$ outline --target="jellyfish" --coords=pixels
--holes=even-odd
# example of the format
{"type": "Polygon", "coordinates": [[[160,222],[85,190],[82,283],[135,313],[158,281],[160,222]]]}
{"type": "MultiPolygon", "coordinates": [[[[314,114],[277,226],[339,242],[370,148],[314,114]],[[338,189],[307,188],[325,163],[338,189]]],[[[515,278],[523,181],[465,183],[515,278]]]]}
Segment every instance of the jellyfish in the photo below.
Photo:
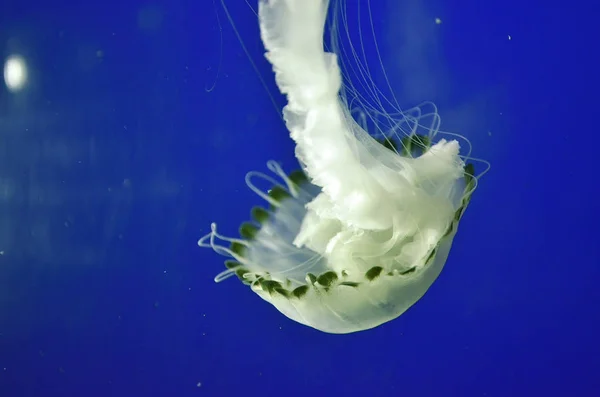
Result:
{"type": "Polygon", "coordinates": [[[440,118],[434,105],[429,103],[393,114],[366,108],[357,117],[349,98],[349,85],[344,83],[337,53],[335,21],[331,31],[333,39],[328,45],[324,40],[329,0],[258,0],[258,15],[261,37],[279,89],[288,98],[282,116],[293,142],[300,169],[287,174],[275,160],[267,163],[270,174],[252,171],[246,175],[246,185],[268,204],[252,208],[250,221],[242,223],[238,239],[220,235],[215,224],[197,243],[226,257],[225,270],[214,278],[217,283],[234,276],[290,319],[327,333],[342,334],[370,329],[397,318],[422,297],[439,275],[446,261],[460,221],[478,182],[469,154],[461,156],[458,135],[440,133],[440,118]],[[387,121],[370,131],[364,119],[374,120],[378,118],[387,121]],[[269,189],[259,189],[258,182],[269,184],[269,189]]]}

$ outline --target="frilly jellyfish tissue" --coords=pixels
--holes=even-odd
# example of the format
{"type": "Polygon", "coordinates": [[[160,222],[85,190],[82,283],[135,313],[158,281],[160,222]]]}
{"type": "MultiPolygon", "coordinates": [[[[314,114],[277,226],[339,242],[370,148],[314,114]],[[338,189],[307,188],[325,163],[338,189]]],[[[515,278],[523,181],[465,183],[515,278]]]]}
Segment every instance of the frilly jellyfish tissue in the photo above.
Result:
{"type": "Polygon", "coordinates": [[[349,333],[373,328],[398,317],[422,297],[439,275],[446,261],[461,218],[477,185],[470,154],[459,155],[461,135],[440,132],[440,117],[432,103],[390,114],[367,107],[357,111],[350,108],[360,101],[360,96],[344,78],[340,69],[338,18],[328,18],[326,13],[339,11],[339,4],[330,5],[328,0],[259,0],[258,15],[261,37],[279,89],[288,98],[282,116],[296,147],[295,153],[302,169],[288,174],[274,160],[267,163],[270,175],[252,171],[246,176],[246,184],[269,205],[251,209],[252,220],[241,225],[239,239],[221,236],[213,222],[210,232],[197,243],[227,257],[225,270],[214,278],[217,283],[234,275],[290,319],[328,333],[349,333]],[[257,187],[256,179],[267,180],[273,187],[265,192],[257,187]],[[325,42],[325,28],[330,23],[331,39],[325,42]]]}

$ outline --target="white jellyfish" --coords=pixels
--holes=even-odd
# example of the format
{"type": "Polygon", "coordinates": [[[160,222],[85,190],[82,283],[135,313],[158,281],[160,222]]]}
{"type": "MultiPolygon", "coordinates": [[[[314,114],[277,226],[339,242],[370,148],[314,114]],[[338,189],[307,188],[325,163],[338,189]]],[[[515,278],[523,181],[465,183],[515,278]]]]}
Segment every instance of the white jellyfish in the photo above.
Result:
{"type": "Polygon", "coordinates": [[[349,107],[348,86],[344,87],[336,53],[335,30],[332,42],[328,43],[333,52],[326,52],[323,38],[329,4],[329,0],[259,0],[258,14],[261,34],[268,61],[272,64],[278,87],[288,100],[282,114],[296,147],[296,156],[303,170],[287,175],[275,161],[268,162],[268,167],[275,177],[252,171],[246,177],[246,185],[269,204],[268,208],[256,207],[252,209],[252,221],[241,225],[241,238],[229,238],[218,234],[216,224],[211,224],[211,232],[198,241],[199,246],[208,247],[229,258],[225,263],[227,269],[214,278],[217,283],[234,275],[290,319],[322,331],[332,333],[349,333],[369,329],[396,318],[421,298],[440,273],[445,263],[460,220],[477,185],[473,165],[465,163],[469,156],[460,156],[458,140],[438,138],[440,120],[435,106],[428,104],[432,111],[426,112],[423,106],[393,114],[376,113],[374,109],[363,109],[362,115],[385,117],[387,128],[368,133],[365,124],[355,120],[349,107]],[[256,178],[265,180],[274,186],[265,193],[254,182],[256,178]]]}

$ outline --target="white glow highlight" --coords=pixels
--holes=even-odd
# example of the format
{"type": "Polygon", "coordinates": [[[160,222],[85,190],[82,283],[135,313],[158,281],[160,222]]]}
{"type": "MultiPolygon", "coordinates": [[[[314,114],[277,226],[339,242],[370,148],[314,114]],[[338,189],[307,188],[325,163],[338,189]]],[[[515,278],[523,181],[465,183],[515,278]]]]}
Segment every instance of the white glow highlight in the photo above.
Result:
{"type": "Polygon", "coordinates": [[[14,55],[7,58],[4,65],[4,80],[7,87],[10,91],[15,92],[21,90],[25,85],[27,81],[27,65],[25,60],[23,57],[14,55]]]}

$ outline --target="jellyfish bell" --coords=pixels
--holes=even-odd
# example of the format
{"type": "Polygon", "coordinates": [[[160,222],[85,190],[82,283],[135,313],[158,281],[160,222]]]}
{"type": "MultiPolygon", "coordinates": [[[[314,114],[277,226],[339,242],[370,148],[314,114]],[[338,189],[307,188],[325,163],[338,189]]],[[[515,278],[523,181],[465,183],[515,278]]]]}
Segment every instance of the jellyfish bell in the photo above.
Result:
{"type": "Polygon", "coordinates": [[[294,142],[301,170],[288,174],[274,160],[267,163],[271,175],[253,171],[246,176],[246,185],[267,202],[268,207],[254,207],[251,212],[251,220],[240,227],[240,239],[222,236],[213,222],[210,232],[197,243],[227,257],[226,269],[214,279],[218,282],[235,275],[255,292],[292,320],[328,333],[349,333],[372,328],[396,318],[421,298],[439,275],[446,261],[460,220],[477,185],[477,179],[469,155],[461,157],[459,140],[438,137],[440,120],[435,105],[427,104],[394,115],[366,107],[361,113],[362,119],[384,117],[387,127],[371,131],[353,115],[335,51],[325,52],[323,39],[329,4],[328,0],[259,0],[258,15],[262,40],[279,88],[287,97],[283,118],[294,142]],[[270,189],[260,189],[259,184],[269,183],[270,189]]]}

